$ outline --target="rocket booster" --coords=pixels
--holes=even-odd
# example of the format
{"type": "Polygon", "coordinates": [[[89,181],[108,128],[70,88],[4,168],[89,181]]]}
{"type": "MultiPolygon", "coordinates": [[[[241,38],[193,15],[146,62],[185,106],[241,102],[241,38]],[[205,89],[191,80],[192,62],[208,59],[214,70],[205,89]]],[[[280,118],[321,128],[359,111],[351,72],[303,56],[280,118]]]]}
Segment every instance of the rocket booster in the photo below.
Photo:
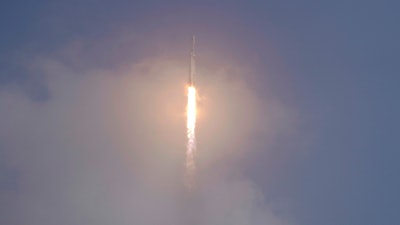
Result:
{"type": "Polygon", "coordinates": [[[193,34],[192,41],[192,48],[190,54],[190,67],[188,83],[189,86],[194,86],[194,82],[195,68],[195,37],[193,34]]]}

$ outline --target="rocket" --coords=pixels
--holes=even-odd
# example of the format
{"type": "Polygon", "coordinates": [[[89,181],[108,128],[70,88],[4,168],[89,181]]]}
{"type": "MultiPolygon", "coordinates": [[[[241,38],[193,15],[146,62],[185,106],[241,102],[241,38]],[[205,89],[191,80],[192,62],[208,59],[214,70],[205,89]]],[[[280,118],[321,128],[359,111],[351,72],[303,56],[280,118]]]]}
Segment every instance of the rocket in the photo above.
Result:
{"type": "Polygon", "coordinates": [[[190,68],[189,72],[188,85],[190,86],[194,86],[194,82],[195,68],[195,37],[193,34],[192,41],[192,48],[190,54],[190,68]]]}

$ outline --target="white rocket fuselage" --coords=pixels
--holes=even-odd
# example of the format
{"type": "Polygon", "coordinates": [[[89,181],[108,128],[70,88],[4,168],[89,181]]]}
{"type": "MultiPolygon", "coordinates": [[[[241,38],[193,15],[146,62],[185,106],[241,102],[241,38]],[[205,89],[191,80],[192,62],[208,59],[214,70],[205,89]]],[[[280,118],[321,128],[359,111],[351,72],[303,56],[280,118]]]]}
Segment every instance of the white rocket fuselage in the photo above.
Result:
{"type": "Polygon", "coordinates": [[[192,49],[190,55],[190,66],[189,77],[188,82],[189,86],[194,86],[194,77],[196,69],[195,66],[195,36],[193,36],[192,41],[192,49]]]}

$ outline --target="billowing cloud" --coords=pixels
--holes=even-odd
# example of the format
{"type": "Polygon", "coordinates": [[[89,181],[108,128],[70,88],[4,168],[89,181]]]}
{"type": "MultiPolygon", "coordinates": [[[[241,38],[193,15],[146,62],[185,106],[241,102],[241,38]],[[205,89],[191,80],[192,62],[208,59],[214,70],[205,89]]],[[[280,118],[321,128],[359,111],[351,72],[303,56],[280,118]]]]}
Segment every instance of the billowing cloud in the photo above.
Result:
{"type": "Polygon", "coordinates": [[[35,102],[18,86],[6,86],[0,89],[0,147],[3,158],[1,162],[8,171],[15,174],[12,188],[0,187],[0,218],[8,224],[50,225],[55,224],[128,224],[157,225],[180,224],[189,216],[208,225],[237,224],[273,225],[287,224],[286,219],[275,213],[271,204],[265,201],[262,192],[249,180],[229,175],[229,163],[239,155],[251,149],[251,137],[255,133],[273,137],[270,127],[277,115],[273,110],[280,110],[278,105],[269,105],[268,109],[244,80],[245,70],[231,66],[203,72],[209,73],[198,80],[200,93],[198,135],[199,186],[194,197],[199,204],[187,204],[188,195],[183,186],[183,167],[185,147],[185,79],[187,75],[186,65],[177,60],[154,57],[110,69],[94,66],[80,70],[60,60],[43,57],[34,61],[34,68],[42,74],[50,96],[46,101],[35,102]]]}

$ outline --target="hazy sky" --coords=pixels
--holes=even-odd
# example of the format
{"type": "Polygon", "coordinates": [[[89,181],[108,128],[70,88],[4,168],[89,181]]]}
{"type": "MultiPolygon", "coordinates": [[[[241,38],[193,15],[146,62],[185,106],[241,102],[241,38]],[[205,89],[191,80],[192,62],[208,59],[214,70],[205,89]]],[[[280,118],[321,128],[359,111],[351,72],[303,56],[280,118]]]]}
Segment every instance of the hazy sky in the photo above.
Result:
{"type": "Polygon", "coordinates": [[[400,194],[399,162],[400,108],[399,73],[400,52],[399,3],[394,1],[148,1],[80,1],[4,1],[0,11],[0,223],[12,225],[89,224],[181,224],[185,201],[182,179],[185,144],[185,83],[187,78],[191,35],[196,34],[199,101],[198,142],[198,165],[199,187],[194,208],[198,209],[193,216],[204,224],[246,224],[359,225],[399,224],[400,194]]]}

